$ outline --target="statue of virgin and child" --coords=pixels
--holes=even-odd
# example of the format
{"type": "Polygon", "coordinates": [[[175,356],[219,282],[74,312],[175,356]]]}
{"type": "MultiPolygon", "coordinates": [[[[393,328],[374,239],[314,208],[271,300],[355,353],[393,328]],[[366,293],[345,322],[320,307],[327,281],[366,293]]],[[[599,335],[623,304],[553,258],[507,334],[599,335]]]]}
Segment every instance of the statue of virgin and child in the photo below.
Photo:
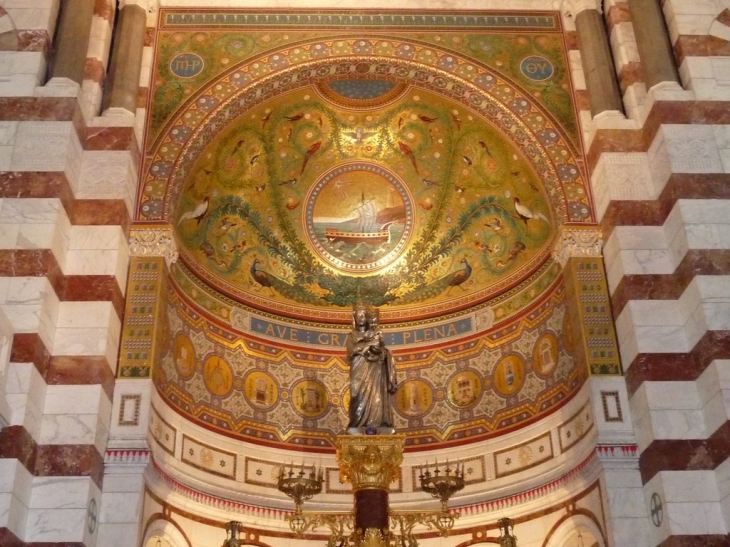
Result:
{"type": "Polygon", "coordinates": [[[379,315],[377,309],[369,308],[362,304],[356,304],[353,310],[353,329],[348,336],[346,347],[348,361],[350,368],[350,394],[348,434],[393,434],[393,401],[397,386],[396,375],[392,353],[385,345],[382,333],[379,328],[379,315]]]}

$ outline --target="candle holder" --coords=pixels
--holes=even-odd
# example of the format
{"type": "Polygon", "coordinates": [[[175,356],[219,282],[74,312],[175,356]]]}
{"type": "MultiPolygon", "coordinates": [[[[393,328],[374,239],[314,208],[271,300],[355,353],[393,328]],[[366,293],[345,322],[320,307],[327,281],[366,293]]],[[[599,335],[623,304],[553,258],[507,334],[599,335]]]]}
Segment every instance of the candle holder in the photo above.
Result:
{"type": "Polygon", "coordinates": [[[299,467],[299,471],[295,472],[293,465],[290,465],[288,473],[284,466],[280,468],[278,477],[277,488],[295,501],[295,514],[301,514],[303,502],[322,492],[323,476],[323,471],[321,467],[317,470],[314,465],[307,474],[303,465],[299,467]]]}
{"type": "MultiPolygon", "coordinates": [[[[289,465],[279,467],[277,488],[295,502],[295,512],[286,517],[291,529],[299,538],[309,531],[313,532],[319,528],[329,528],[327,547],[359,546],[378,547],[417,547],[416,526],[437,531],[444,537],[449,535],[459,514],[449,510],[448,503],[451,497],[465,487],[464,464],[451,464],[447,461],[443,466],[436,465],[421,467],[419,475],[421,489],[440,501],[442,507],[437,511],[388,511],[389,527],[380,528],[355,529],[355,513],[303,512],[303,502],[321,493],[324,480],[322,468],[289,465]]],[[[389,484],[393,479],[393,469],[400,471],[400,459],[395,463],[391,457],[377,460],[377,465],[368,467],[369,474],[352,465],[352,453],[338,454],[341,476],[345,476],[359,484],[389,484]]],[[[498,540],[500,547],[517,547],[516,537],[512,534],[513,520],[504,517],[498,522],[501,534],[498,540]]],[[[241,542],[236,539],[235,531],[230,530],[231,537],[223,547],[237,547],[241,542]]]]}
{"type": "Polygon", "coordinates": [[[239,528],[242,526],[242,523],[237,521],[229,521],[225,526],[227,534],[227,538],[224,542],[222,547],[239,547],[242,545],[242,541],[238,537],[239,528]]]}
{"type": "Polygon", "coordinates": [[[503,518],[498,521],[498,525],[500,529],[500,536],[499,541],[500,547],[517,547],[517,538],[513,535],[514,521],[509,518],[503,518]]]}
{"type": "Polygon", "coordinates": [[[439,468],[437,461],[433,473],[427,468],[425,472],[422,471],[419,477],[422,490],[439,499],[441,503],[441,508],[443,513],[448,513],[448,502],[453,494],[463,489],[465,485],[463,465],[455,464],[453,470],[447,461],[444,470],[439,468]]]}

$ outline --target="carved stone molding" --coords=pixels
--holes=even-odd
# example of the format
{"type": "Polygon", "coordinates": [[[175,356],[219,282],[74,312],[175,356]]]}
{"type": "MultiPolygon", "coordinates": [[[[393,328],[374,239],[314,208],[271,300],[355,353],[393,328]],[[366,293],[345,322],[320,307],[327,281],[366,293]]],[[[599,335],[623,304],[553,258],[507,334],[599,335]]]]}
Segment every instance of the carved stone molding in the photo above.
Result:
{"type": "Polygon", "coordinates": [[[179,255],[171,228],[166,227],[164,228],[152,228],[132,229],[130,232],[130,254],[133,256],[143,257],[158,256],[164,258],[168,267],[177,261],[179,255]]]}
{"type": "Polygon", "coordinates": [[[121,11],[125,6],[137,5],[146,11],[153,13],[159,6],[159,0],[118,0],[119,8],[121,11]]]}
{"type": "Polygon", "coordinates": [[[560,10],[566,17],[576,17],[581,12],[588,9],[596,10],[600,13],[603,13],[602,5],[604,1],[600,0],[563,0],[560,10]]]}
{"type": "Polygon", "coordinates": [[[595,449],[595,454],[601,462],[612,461],[627,461],[636,462],[638,459],[638,447],[634,444],[622,444],[618,445],[598,444],[595,449]]]}
{"type": "Polygon", "coordinates": [[[553,250],[553,257],[564,267],[569,259],[575,257],[601,257],[603,244],[604,244],[602,230],[594,228],[589,229],[571,228],[563,228],[561,235],[553,250]]]}
{"type": "Polygon", "coordinates": [[[104,462],[108,465],[112,464],[119,465],[147,465],[150,460],[150,451],[146,449],[120,449],[122,450],[112,449],[105,452],[104,462]]]}

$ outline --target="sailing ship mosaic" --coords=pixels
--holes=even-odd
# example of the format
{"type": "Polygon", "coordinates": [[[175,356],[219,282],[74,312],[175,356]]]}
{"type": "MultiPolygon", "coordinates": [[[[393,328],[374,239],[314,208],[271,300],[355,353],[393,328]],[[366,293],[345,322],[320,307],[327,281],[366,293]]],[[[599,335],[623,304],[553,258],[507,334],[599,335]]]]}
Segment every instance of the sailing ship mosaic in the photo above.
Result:
{"type": "Polygon", "coordinates": [[[274,29],[282,14],[266,21],[252,13],[244,24],[235,12],[219,26],[220,13],[203,17],[196,25],[173,10],[164,12],[157,39],[152,111],[148,121],[145,181],[137,215],[141,221],[168,220],[176,229],[186,267],[231,298],[260,309],[282,311],[275,303],[291,304],[293,316],[325,318],[327,309],[341,322],[358,295],[387,312],[445,302],[445,311],[477,305],[533,274],[547,260],[558,226],[566,222],[591,222],[562,36],[553,14],[517,18],[506,31],[501,19],[475,33],[444,24],[449,14],[436,14],[430,26],[418,18],[411,20],[413,30],[355,30],[274,29]],[[244,36],[233,28],[239,24],[249,32],[244,36]]]}

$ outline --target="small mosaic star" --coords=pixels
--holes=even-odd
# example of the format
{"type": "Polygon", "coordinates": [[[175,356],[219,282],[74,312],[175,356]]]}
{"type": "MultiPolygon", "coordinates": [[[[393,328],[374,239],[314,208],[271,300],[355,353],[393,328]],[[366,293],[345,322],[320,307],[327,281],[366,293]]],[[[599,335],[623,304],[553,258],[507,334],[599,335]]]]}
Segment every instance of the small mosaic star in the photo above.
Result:
{"type": "Polygon", "coordinates": [[[255,473],[256,473],[257,476],[261,476],[263,473],[261,469],[259,469],[261,468],[257,469],[255,473]]]}
{"type": "Polygon", "coordinates": [[[194,450],[195,449],[191,448],[189,450],[189,455],[192,456],[194,455],[194,450]]]}
{"type": "Polygon", "coordinates": [[[507,458],[505,461],[505,463],[508,467],[512,462],[511,458],[507,458]]]}
{"type": "Polygon", "coordinates": [[[219,464],[221,468],[225,468],[226,464],[227,463],[223,460],[222,459],[219,463],[219,464]]]}
{"type": "Polygon", "coordinates": [[[572,434],[571,430],[570,432],[569,430],[566,434],[567,439],[568,438],[571,438],[572,434]]]}
{"type": "Polygon", "coordinates": [[[466,473],[470,475],[474,473],[474,471],[472,467],[468,467],[470,468],[467,468],[466,473]]]}
{"type": "Polygon", "coordinates": [[[168,441],[169,441],[169,433],[165,434],[165,440],[168,441]]]}
{"type": "Polygon", "coordinates": [[[543,453],[545,449],[545,448],[542,444],[540,447],[539,445],[538,451],[541,453],[543,453]]]}

